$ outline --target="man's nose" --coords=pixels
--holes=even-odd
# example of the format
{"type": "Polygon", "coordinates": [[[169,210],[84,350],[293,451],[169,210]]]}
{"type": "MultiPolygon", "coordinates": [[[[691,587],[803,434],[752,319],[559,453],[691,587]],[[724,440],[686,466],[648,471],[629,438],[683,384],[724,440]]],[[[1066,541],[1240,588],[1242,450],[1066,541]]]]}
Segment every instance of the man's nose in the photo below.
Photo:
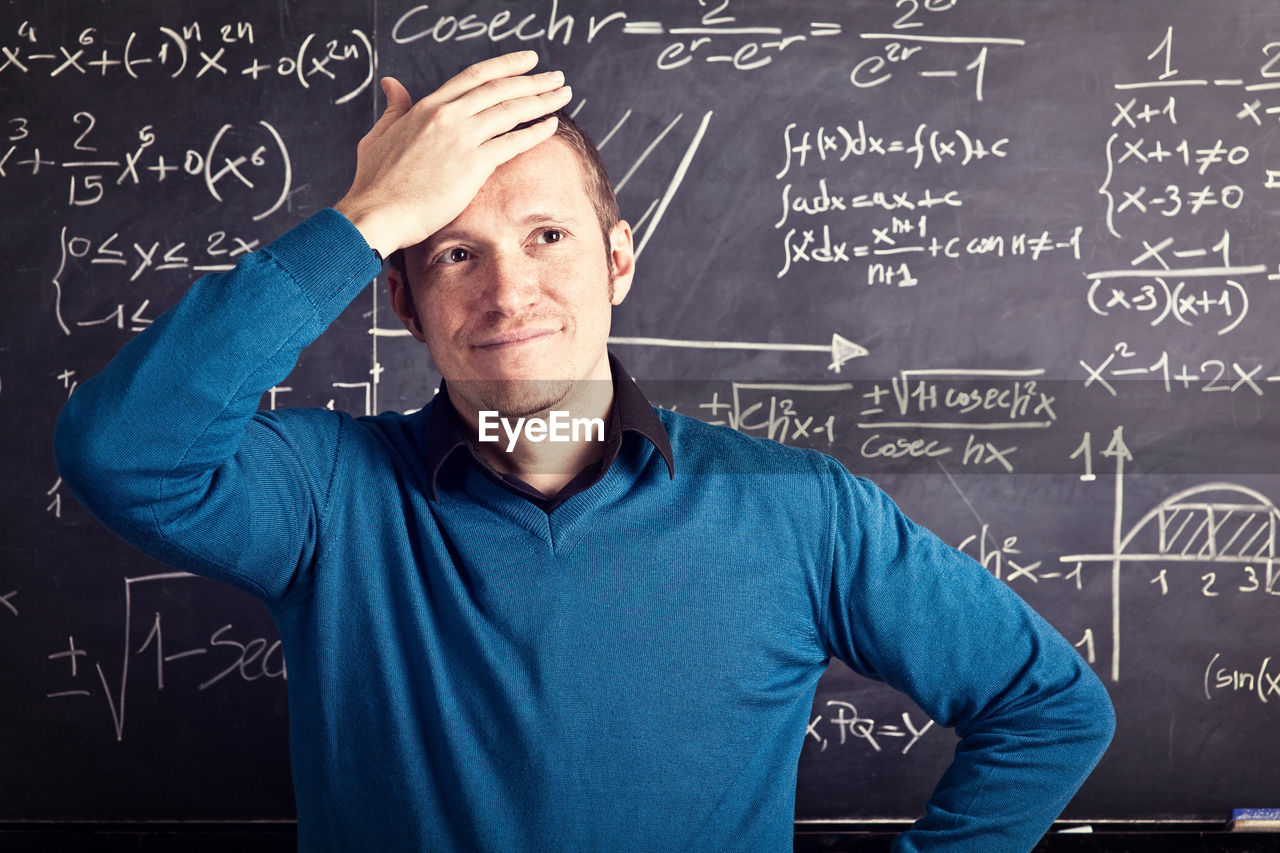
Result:
{"type": "Polygon", "coordinates": [[[487,308],[505,315],[516,315],[526,310],[537,302],[539,291],[537,271],[533,261],[520,252],[498,252],[491,256],[486,280],[484,298],[487,308]]]}

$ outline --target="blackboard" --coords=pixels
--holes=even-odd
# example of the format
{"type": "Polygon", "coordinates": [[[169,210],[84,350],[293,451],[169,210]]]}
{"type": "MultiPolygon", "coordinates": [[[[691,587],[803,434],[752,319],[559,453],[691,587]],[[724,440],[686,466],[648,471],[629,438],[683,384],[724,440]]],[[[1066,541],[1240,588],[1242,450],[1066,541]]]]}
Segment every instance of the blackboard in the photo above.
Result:
{"type": "MultiPolygon", "coordinates": [[[[220,270],[339,197],[350,179],[355,143],[382,109],[376,77],[393,73],[419,96],[469,62],[517,47],[534,47],[575,86],[575,117],[597,138],[638,241],[639,279],[615,317],[612,347],[656,403],[777,440],[826,450],[882,484],[907,511],[1008,582],[1080,649],[1111,689],[1120,719],[1116,744],[1064,815],[1090,821],[1219,821],[1236,805],[1273,805],[1279,796],[1280,568],[1276,563],[1280,282],[1280,7],[1270,0],[1029,3],[1006,0],[575,2],[182,2],[5,2],[0,20],[0,182],[5,308],[0,313],[0,441],[5,466],[0,566],[0,755],[5,755],[0,820],[288,820],[293,813],[287,761],[285,663],[265,609],[239,593],[150,562],[100,528],[63,489],[51,455],[53,424],[63,400],[204,272],[220,270]]],[[[918,814],[955,743],[905,698],[832,665],[817,692],[800,764],[797,822],[907,820],[918,814]]],[[[421,407],[439,381],[423,350],[398,329],[382,280],[358,299],[261,405],[332,405],[357,413],[421,407]]]]}

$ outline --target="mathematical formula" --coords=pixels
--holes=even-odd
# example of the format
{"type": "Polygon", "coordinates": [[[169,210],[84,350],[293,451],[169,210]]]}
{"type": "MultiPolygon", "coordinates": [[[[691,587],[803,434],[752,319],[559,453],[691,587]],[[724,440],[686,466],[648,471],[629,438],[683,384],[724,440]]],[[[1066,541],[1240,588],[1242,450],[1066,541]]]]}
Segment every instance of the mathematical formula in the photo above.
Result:
{"type": "Polygon", "coordinates": [[[1083,359],[1078,362],[1085,374],[1084,387],[1097,387],[1115,398],[1125,386],[1121,383],[1128,379],[1151,377],[1158,380],[1165,393],[1176,391],[1206,393],[1246,393],[1261,397],[1272,383],[1280,382],[1280,373],[1262,364],[1217,358],[1205,359],[1198,362],[1175,361],[1165,349],[1157,356],[1142,354],[1123,341],[1116,344],[1104,357],[1092,359],[1093,364],[1083,359]]]}
{"type": "Polygon", "coordinates": [[[332,103],[346,103],[368,88],[373,79],[375,56],[370,38],[358,28],[332,38],[309,32],[289,54],[270,56],[254,41],[257,33],[251,21],[237,20],[216,23],[192,21],[157,27],[154,31],[129,31],[127,36],[96,26],[82,27],[72,43],[55,43],[47,37],[46,27],[23,21],[13,34],[17,42],[0,47],[0,79],[8,78],[10,85],[29,76],[79,77],[144,82],[154,86],[155,82],[216,77],[253,83],[272,78],[287,80],[306,90],[320,84],[337,93],[332,103]]]}
{"type": "MultiPolygon", "coordinates": [[[[110,198],[108,194],[152,184],[194,183],[221,205],[231,193],[261,199],[262,208],[251,216],[256,223],[283,208],[292,187],[293,170],[288,147],[277,129],[267,121],[241,124],[225,123],[211,132],[207,143],[198,149],[165,144],[153,123],[136,128],[131,150],[102,151],[95,134],[99,122],[93,113],[81,110],[67,117],[66,122],[35,128],[26,116],[9,118],[8,148],[0,158],[0,180],[20,183],[40,182],[38,187],[61,182],[65,189],[60,193],[68,209],[93,207],[110,198]]],[[[59,195],[49,187],[48,195],[59,195]]]]}
{"type": "Polygon", "coordinates": [[[1271,656],[1266,656],[1255,666],[1249,665],[1244,669],[1222,665],[1222,654],[1218,653],[1212,657],[1204,671],[1204,693],[1206,700],[1212,701],[1219,696],[1241,695],[1265,704],[1280,698],[1280,670],[1271,656]]]}
{"type": "MultiPolygon", "coordinates": [[[[136,669],[132,682],[137,690],[139,678],[149,681],[153,672],[155,691],[165,691],[166,675],[172,688],[175,669],[181,669],[186,676],[193,667],[198,672],[195,690],[203,691],[231,677],[244,681],[287,679],[287,673],[280,640],[254,636],[243,643],[244,635],[229,623],[213,630],[205,642],[174,649],[172,643],[166,649],[163,611],[157,610],[144,622],[150,626],[142,643],[136,643],[133,602],[135,588],[140,585],[149,590],[163,584],[189,581],[196,577],[179,571],[124,578],[123,645],[118,672],[109,664],[104,668],[105,656],[91,658],[89,649],[77,646],[74,634],[68,634],[65,647],[49,652],[46,657],[52,667],[51,677],[62,682],[59,688],[46,691],[46,699],[62,701],[77,698],[98,698],[104,700],[104,709],[109,713],[116,740],[124,740],[130,685],[131,663],[137,658],[139,667],[146,667],[140,676],[136,669]]],[[[191,615],[179,607],[177,619],[186,621],[191,615]]]]}
{"type": "Polygon", "coordinates": [[[132,283],[147,275],[166,272],[203,274],[231,270],[236,258],[260,248],[260,239],[229,235],[224,231],[216,231],[194,240],[139,241],[122,238],[119,232],[95,239],[69,232],[64,225],[59,232],[59,265],[50,281],[55,291],[53,306],[54,319],[64,335],[71,335],[72,331],[100,327],[141,332],[151,321],[151,300],[144,296],[133,297],[129,304],[118,302],[102,317],[95,313],[101,310],[101,298],[90,288],[91,298],[83,299],[71,277],[72,272],[93,271],[95,283],[106,270],[115,270],[121,275],[128,273],[127,282],[132,283]]]}
{"type": "Polygon", "coordinates": [[[842,700],[827,700],[827,713],[812,716],[806,732],[806,743],[817,743],[819,751],[825,751],[829,745],[844,746],[860,744],[875,753],[890,751],[899,755],[906,755],[934,726],[934,722],[926,717],[920,722],[914,721],[910,712],[904,712],[892,722],[878,721],[872,717],[862,715],[854,703],[842,700]]]}

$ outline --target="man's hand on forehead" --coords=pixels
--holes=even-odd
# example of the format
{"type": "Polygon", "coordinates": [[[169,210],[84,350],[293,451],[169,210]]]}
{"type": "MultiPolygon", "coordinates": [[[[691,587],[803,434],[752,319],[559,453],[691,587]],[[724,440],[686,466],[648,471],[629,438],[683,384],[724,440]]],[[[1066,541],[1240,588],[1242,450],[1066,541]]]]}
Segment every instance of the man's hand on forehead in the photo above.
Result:
{"type": "Polygon", "coordinates": [[[485,60],[467,68],[415,104],[404,86],[390,76],[381,80],[387,99],[386,111],[357,146],[356,174],[350,189],[334,207],[349,218],[382,256],[425,240],[461,213],[498,166],[551,137],[557,126],[554,116],[515,131],[517,125],[549,115],[567,104],[572,94],[559,71],[530,74],[538,59],[533,51],[522,51],[485,60]]]}

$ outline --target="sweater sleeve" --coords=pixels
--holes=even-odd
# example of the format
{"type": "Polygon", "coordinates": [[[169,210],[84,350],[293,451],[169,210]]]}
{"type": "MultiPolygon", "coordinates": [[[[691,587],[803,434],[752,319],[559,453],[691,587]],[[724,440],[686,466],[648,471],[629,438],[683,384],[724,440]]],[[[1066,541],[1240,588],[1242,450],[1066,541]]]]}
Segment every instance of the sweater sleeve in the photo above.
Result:
{"type": "Polygon", "coordinates": [[[1093,769],[1114,734],[1114,712],[1102,683],[1070,644],[1004,584],[968,557],[909,520],[881,490],[831,461],[832,569],[826,630],[827,649],[857,671],[906,692],[936,723],[954,728],[960,739],[952,762],[935,789],[922,818],[896,840],[895,851],[1027,851],[1035,845],[1093,769]]]}
{"type": "Polygon", "coordinates": [[[53,442],[59,471],[73,495],[97,518],[123,538],[165,563],[239,586],[269,602],[279,600],[314,548],[317,519],[327,486],[324,465],[332,466],[332,454],[315,454],[316,444],[336,444],[339,419],[327,411],[291,418],[287,412],[257,412],[261,395],[288,376],[301,350],[315,339],[377,274],[380,264],[357,230],[341,214],[327,208],[261,250],[242,257],[232,271],[201,277],[180,301],[122,349],[100,374],[76,389],[61,412],[53,442]]]}

